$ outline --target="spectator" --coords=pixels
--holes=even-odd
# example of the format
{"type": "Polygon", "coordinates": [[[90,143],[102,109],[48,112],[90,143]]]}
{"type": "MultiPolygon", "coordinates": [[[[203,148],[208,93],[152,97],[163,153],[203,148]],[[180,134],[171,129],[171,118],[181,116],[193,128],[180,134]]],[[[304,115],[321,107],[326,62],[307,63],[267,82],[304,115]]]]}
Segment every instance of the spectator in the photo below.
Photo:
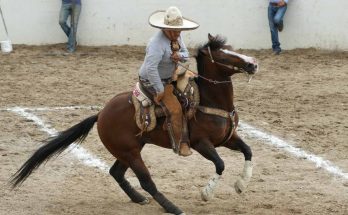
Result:
{"type": "Polygon", "coordinates": [[[77,46],[76,37],[78,23],[81,10],[81,0],[62,0],[62,4],[60,12],[59,23],[65,34],[67,35],[68,39],[67,47],[67,51],[71,53],[75,51],[77,46]],[[67,20],[70,15],[70,26],[67,24],[67,20]]]}
{"type": "Polygon", "coordinates": [[[268,17],[271,35],[273,53],[277,55],[281,53],[281,49],[278,35],[278,31],[280,32],[282,31],[284,26],[283,23],[283,18],[287,9],[287,6],[288,0],[271,0],[269,1],[268,12],[268,17]]]}

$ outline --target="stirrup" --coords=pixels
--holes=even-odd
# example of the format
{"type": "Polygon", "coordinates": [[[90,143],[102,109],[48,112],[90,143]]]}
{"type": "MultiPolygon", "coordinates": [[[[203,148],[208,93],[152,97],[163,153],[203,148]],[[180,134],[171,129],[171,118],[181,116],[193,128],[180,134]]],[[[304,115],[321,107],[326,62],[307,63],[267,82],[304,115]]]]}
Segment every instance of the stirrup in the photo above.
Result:
{"type": "Polygon", "coordinates": [[[167,122],[168,133],[172,147],[172,148],[174,152],[174,153],[179,154],[179,144],[176,143],[174,136],[174,132],[172,126],[170,122],[167,122]]]}
{"type": "Polygon", "coordinates": [[[179,155],[184,156],[188,156],[192,154],[192,152],[190,148],[190,141],[188,131],[188,127],[186,118],[183,114],[182,118],[183,122],[183,127],[182,134],[179,147],[179,155]],[[182,150],[182,149],[184,149],[183,153],[182,150]]]}

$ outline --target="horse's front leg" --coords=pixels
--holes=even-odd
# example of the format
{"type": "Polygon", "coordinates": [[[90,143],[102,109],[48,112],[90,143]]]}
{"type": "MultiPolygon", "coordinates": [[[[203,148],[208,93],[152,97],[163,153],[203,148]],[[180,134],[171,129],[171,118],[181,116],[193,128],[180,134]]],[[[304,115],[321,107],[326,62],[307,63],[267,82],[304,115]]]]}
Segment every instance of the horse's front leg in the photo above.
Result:
{"type": "Polygon", "coordinates": [[[202,199],[206,201],[207,201],[213,198],[214,192],[214,191],[219,180],[220,179],[225,167],[223,161],[218,154],[214,147],[213,142],[212,144],[209,140],[203,139],[205,140],[200,140],[198,143],[193,145],[192,147],[205,158],[213,162],[215,166],[216,170],[216,172],[205,187],[203,189],[201,193],[202,199]]]}
{"type": "Polygon", "coordinates": [[[252,175],[252,168],[253,168],[251,160],[252,159],[252,155],[251,148],[235,133],[234,133],[231,139],[227,143],[222,146],[224,146],[232,150],[236,150],[242,152],[245,158],[245,162],[243,172],[241,176],[236,181],[234,186],[237,193],[241,193],[245,191],[250,180],[252,175]]]}

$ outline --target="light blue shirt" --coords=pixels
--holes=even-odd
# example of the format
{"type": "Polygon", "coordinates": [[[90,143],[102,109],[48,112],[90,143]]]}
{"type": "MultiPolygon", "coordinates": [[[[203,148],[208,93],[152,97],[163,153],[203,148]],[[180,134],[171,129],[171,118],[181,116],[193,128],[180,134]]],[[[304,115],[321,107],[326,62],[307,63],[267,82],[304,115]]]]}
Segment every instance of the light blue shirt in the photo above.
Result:
{"type": "MultiPolygon", "coordinates": [[[[146,49],[146,53],[144,61],[139,71],[139,77],[149,80],[157,93],[164,92],[164,87],[161,79],[166,79],[171,78],[176,68],[176,64],[171,59],[172,52],[170,44],[171,42],[165,35],[162,30],[161,30],[152,37],[147,45],[146,49]]],[[[189,57],[188,51],[184,43],[181,34],[178,41],[181,47],[178,54],[183,62],[189,57]]]]}
{"type": "MultiPolygon", "coordinates": [[[[270,3],[277,3],[281,2],[281,0],[270,0],[270,3]]],[[[285,3],[288,3],[288,0],[284,0],[285,3]]]]}

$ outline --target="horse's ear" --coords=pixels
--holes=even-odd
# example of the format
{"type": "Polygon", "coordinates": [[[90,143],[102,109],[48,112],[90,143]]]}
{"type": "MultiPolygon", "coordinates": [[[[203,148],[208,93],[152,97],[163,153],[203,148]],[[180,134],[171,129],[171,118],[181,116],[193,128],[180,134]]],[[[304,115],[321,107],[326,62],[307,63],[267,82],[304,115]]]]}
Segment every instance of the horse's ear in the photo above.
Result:
{"type": "Polygon", "coordinates": [[[216,38],[209,33],[208,34],[208,37],[209,41],[212,41],[216,38]]]}

